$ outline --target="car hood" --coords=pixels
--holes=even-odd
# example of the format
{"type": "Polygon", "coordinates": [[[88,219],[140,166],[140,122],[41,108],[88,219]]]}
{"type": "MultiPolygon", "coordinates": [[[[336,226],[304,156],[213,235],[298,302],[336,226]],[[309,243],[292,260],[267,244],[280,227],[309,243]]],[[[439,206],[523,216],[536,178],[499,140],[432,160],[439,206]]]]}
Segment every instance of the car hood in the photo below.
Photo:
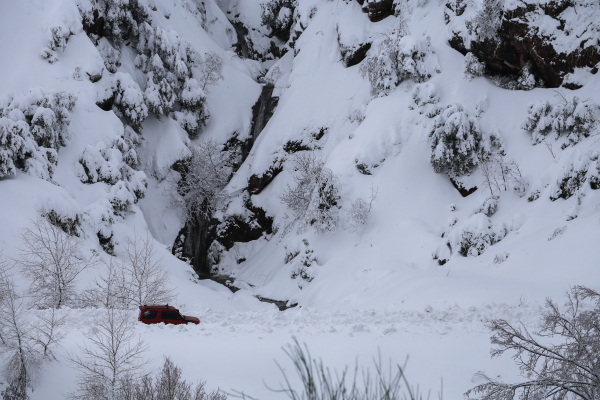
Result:
{"type": "Polygon", "coordinates": [[[190,322],[197,324],[201,323],[200,322],[200,321],[197,317],[185,316],[185,321],[190,322]]]}

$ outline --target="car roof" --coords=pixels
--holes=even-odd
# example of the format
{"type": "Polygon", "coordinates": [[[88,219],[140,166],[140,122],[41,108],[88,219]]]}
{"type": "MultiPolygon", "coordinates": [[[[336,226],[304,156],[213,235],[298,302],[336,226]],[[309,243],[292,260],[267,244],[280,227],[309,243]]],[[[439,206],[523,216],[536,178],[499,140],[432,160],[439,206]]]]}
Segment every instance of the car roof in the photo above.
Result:
{"type": "Polygon", "coordinates": [[[173,310],[177,310],[174,306],[164,305],[144,305],[139,307],[142,309],[152,309],[173,310]]]}

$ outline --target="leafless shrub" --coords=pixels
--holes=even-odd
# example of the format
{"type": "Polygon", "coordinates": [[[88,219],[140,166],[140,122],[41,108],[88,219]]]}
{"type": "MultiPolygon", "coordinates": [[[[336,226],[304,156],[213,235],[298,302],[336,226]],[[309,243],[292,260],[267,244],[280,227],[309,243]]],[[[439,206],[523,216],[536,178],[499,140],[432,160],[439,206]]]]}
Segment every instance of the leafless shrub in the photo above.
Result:
{"type": "Polygon", "coordinates": [[[371,193],[368,204],[364,199],[360,198],[352,202],[350,210],[348,216],[350,223],[350,228],[351,232],[355,232],[362,226],[367,224],[369,220],[370,216],[370,212],[375,201],[377,197],[378,192],[378,188],[371,186],[371,193]]]}
{"type": "Polygon", "coordinates": [[[491,350],[492,357],[498,356],[509,350],[515,351],[513,359],[527,380],[523,382],[512,384],[502,382],[488,376],[481,371],[477,374],[487,381],[466,392],[466,396],[471,399],[492,400],[536,400],[540,399],[563,400],[575,399],[596,400],[600,397],[600,364],[597,359],[600,352],[600,293],[583,286],[575,286],[566,294],[567,300],[564,311],[550,299],[546,300],[545,310],[537,330],[532,333],[522,324],[515,326],[501,319],[491,321],[490,327],[494,333],[491,339],[492,343],[498,347],[491,350]]]}
{"type": "Polygon", "coordinates": [[[114,284],[115,291],[110,291],[106,285],[103,292],[106,296],[108,302],[120,302],[120,296],[124,296],[124,302],[130,306],[137,306],[147,304],[162,304],[172,302],[176,294],[174,290],[170,285],[169,275],[162,266],[162,258],[157,259],[152,237],[148,234],[144,239],[136,233],[132,239],[128,239],[125,245],[126,254],[125,259],[115,261],[119,271],[113,271],[112,280],[105,281],[105,285],[114,284]]]}
{"type": "MultiPolygon", "coordinates": [[[[405,365],[385,368],[380,357],[376,360],[374,358],[375,371],[374,375],[367,369],[361,370],[359,375],[358,365],[354,371],[353,378],[350,379],[347,368],[341,373],[333,372],[320,361],[312,359],[306,344],[303,348],[294,337],[294,344],[283,350],[291,360],[302,386],[299,390],[293,387],[284,369],[278,364],[279,368],[283,375],[285,383],[280,389],[271,389],[272,391],[285,394],[293,400],[422,400],[423,396],[410,385],[405,374],[405,365]]],[[[242,398],[251,398],[238,392],[242,398]]],[[[439,396],[440,400],[442,396],[440,392],[439,396]]]]}
{"type": "Polygon", "coordinates": [[[221,57],[216,53],[212,52],[205,53],[205,60],[200,63],[200,74],[199,81],[202,85],[202,90],[208,93],[207,85],[217,85],[219,80],[223,80],[224,78],[222,74],[222,65],[223,61],[221,57]]]}
{"type": "Polygon", "coordinates": [[[210,217],[220,203],[224,202],[229,196],[222,190],[227,184],[232,173],[232,165],[229,153],[221,151],[220,147],[212,140],[206,140],[190,147],[191,156],[181,161],[181,171],[182,176],[178,183],[177,194],[182,197],[173,200],[180,203],[186,219],[192,219],[200,215],[210,217]]]}
{"type": "Polygon", "coordinates": [[[496,196],[512,187],[518,192],[521,197],[524,196],[529,185],[522,175],[520,167],[515,161],[507,161],[503,155],[495,153],[480,161],[479,165],[484,179],[483,184],[489,189],[492,196],[496,196]]]}
{"type": "Polygon", "coordinates": [[[338,202],[341,198],[339,179],[330,169],[324,166],[324,162],[316,157],[311,153],[296,153],[291,160],[292,167],[295,172],[294,179],[297,185],[293,188],[288,184],[280,198],[281,202],[287,205],[293,212],[295,218],[293,222],[299,221],[297,232],[302,234],[310,226],[314,227],[316,232],[330,234],[336,230],[339,220],[339,207],[338,202]]]}
{"type": "Polygon", "coordinates": [[[143,374],[143,369],[146,364],[142,359],[142,354],[149,349],[142,339],[133,340],[135,335],[134,327],[135,323],[127,312],[113,309],[109,309],[98,316],[98,325],[92,329],[86,336],[88,342],[83,346],[79,346],[80,355],[68,354],[68,359],[79,372],[77,379],[78,386],[77,390],[69,394],[68,398],[75,400],[111,400],[122,399],[118,396],[124,388],[128,379],[139,379],[143,374]]]}
{"type": "Polygon", "coordinates": [[[80,297],[83,306],[87,306],[109,308],[125,309],[129,307],[127,291],[128,287],[124,278],[123,269],[117,268],[117,263],[111,258],[109,262],[106,266],[105,272],[97,277],[89,288],[82,293],[80,297]]]}
{"type": "Polygon", "coordinates": [[[73,303],[77,297],[76,288],[77,278],[82,271],[97,264],[97,254],[87,257],[81,251],[82,243],[79,238],[67,234],[59,227],[51,224],[41,218],[32,221],[32,226],[24,229],[21,235],[23,246],[17,262],[22,272],[30,281],[29,293],[38,308],[59,308],[73,303]]]}
{"type": "Polygon", "coordinates": [[[25,299],[17,293],[14,282],[9,274],[7,261],[0,260],[0,357],[4,363],[3,371],[8,384],[2,394],[3,400],[21,400],[28,399],[27,388],[33,389],[44,363],[56,360],[53,351],[64,337],[64,332],[62,328],[66,315],[59,317],[54,309],[50,310],[50,315],[43,315],[36,318],[26,314],[27,305],[25,299]]]}
{"type": "Polygon", "coordinates": [[[156,376],[146,375],[142,378],[137,380],[128,378],[123,383],[119,400],[226,400],[227,396],[218,390],[211,393],[206,393],[205,388],[205,382],[200,382],[195,386],[182,379],[181,368],[175,365],[169,357],[166,356],[162,367],[156,376]]]}

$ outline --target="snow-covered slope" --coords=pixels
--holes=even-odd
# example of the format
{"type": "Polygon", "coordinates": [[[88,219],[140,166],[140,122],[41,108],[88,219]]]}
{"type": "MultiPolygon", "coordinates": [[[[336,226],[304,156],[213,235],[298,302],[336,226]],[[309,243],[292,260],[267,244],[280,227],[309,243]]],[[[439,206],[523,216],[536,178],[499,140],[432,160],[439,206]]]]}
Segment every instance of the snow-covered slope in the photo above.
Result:
{"type": "MultiPolygon", "coordinates": [[[[79,220],[84,254],[98,253],[104,261],[123,258],[128,237],[149,234],[178,293],[177,302],[183,312],[199,316],[203,324],[191,327],[138,326],[137,331],[151,346],[149,357],[157,367],[164,353],[182,366],[187,379],[206,379],[210,388],[236,389],[263,398],[277,398],[262,385],[278,386],[273,358],[282,359],[280,348],[295,336],[308,343],[314,355],[339,368],[352,363],[357,355],[366,364],[377,350],[400,364],[409,353],[414,381],[434,389],[442,375],[447,398],[456,398],[472,386],[471,374],[484,369],[511,377],[517,373],[508,360],[489,361],[486,321],[499,317],[532,323],[545,296],[559,298],[570,285],[600,286],[599,162],[598,115],[600,76],[587,67],[572,73],[582,75],[578,90],[544,88],[538,79],[524,91],[526,79],[510,84],[493,74],[464,74],[466,57],[448,45],[461,20],[447,22],[446,5],[438,0],[400,2],[397,14],[373,23],[357,1],[296,0],[293,13],[279,13],[279,18],[290,18],[288,43],[262,24],[259,0],[137,0],[148,9],[151,29],[161,29],[181,54],[218,55],[222,61],[222,78],[202,91],[209,116],[196,138],[185,131],[179,98],[171,112],[154,112],[146,90],[152,76],[140,66],[139,51],[129,36],[121,41],[117,61],[86,18],[95,2],[87,0],[24,0],[0,2],[0,130],[0,162],[5,162],[4,149],[17,153],[3,138],[2,128],[28,120],[33,130],[41,99],[63,91],[77,98],[68,114],[69,124],[54,131],[65,142],[56,144],[57,162],[45,152],[51,148],[29,143],[35,154],[14,162],[15,173],[0,178],[0,249],[3,257],[18,258],[23,244],[19,235],[45,208],[79,220]],[[234,276],[237,293],[211,281],[196,281],[192,266],[172,255],[172,248],[187,221],[175,204],[178,173],[171,169],[196,142],[211,140],[222,145],[234,138],[252,147],[224,190],[230,197],[213,216],[210,255],[214,271],[234,276]],[[477,127],[477,134],[467,137],[462,146],[479,134],[481,150],[501,142],[501,150],[489,150],[512,175],[518,166],[519,176],[486,188],[482,157],[468,174],[436,173],[432,164],[432,132],[459,117],[477,127]],[[293,161],[306,154],[330,172],[337,199],[332,209],[335,228],[318,229],[322,213],[306,224],[281,198],[298,184],[293,161]],[[237,235],[227,246],[221,238],[229,221],[244,221],[260,209],[273,224],[259,239],[237,235]],[[273,115],[257,137],[251,139],[257,101],[267,82],[278,102],[273,115]],[[382,76],[373,92],[367,65],[378,65],[400,39],[403,64],[393,75],[382,76]],[[587,106],[592,119],[585,134],[573,134],[579,103],[587,106]],[[296,303],[301,306],[281,313],[271,304],[258,302],[257,296],[296,303]],[[235,54],[241,39],[249,38],[256,61],[235,54]],[[350,66],[344,53],[367,49],[363,62],[350,66]],[[362,224],[351,217],[358,204],[364,204],[362,224]],[[464,198],[449,177],[459,186],[478,189],[464,198]],[[254,178],[269,176],[258,191],[251,183],[254,178]],[[89,176],[117,170],[113,179],[89,176]],[[490,213],[481,207],[486,201],[496,204],[490,213]],[[127,161],[132,148],[139,162],[127,161]],[[115,251],[101,244],[108,238],[115,251]]],[[[58,399],[74,386],[74,372],[64,357],[81,343],[97,312],[90,308],[72,310],[68,318],[70,331],[56,363],[44,373],[31,399],[58,399]]],[[[104,270],[101,264],[80,274],[78,288],[83,290],[104,270]]],[[[180,81],[200,80],[202,66],[183,59],[191,74],[180,81]]],[[[17,272],[16,281],[24,289],[28,281],[17,272]]],[[[478,1],[468,11],[478,11],[478,1]]],[[[561,47],[570,44],[561,36],[561,47]]]]}

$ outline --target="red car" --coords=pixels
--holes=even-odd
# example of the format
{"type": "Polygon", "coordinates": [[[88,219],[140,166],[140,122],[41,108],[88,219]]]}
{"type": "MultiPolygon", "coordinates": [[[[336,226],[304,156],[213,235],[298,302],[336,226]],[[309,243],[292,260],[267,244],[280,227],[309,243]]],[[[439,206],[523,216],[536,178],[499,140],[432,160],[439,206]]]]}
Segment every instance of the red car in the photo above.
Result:
{"type": "Polygon", "coordinates": [[[142,305],[144,306],[139,306],[140,312],[138,320],[146,324],[154,324],[163,322],[166,324],[185,324],[190,323],[199,324],[200,320],[195,317],[182,315],[175,307],[167,305],[142,305]]]}

